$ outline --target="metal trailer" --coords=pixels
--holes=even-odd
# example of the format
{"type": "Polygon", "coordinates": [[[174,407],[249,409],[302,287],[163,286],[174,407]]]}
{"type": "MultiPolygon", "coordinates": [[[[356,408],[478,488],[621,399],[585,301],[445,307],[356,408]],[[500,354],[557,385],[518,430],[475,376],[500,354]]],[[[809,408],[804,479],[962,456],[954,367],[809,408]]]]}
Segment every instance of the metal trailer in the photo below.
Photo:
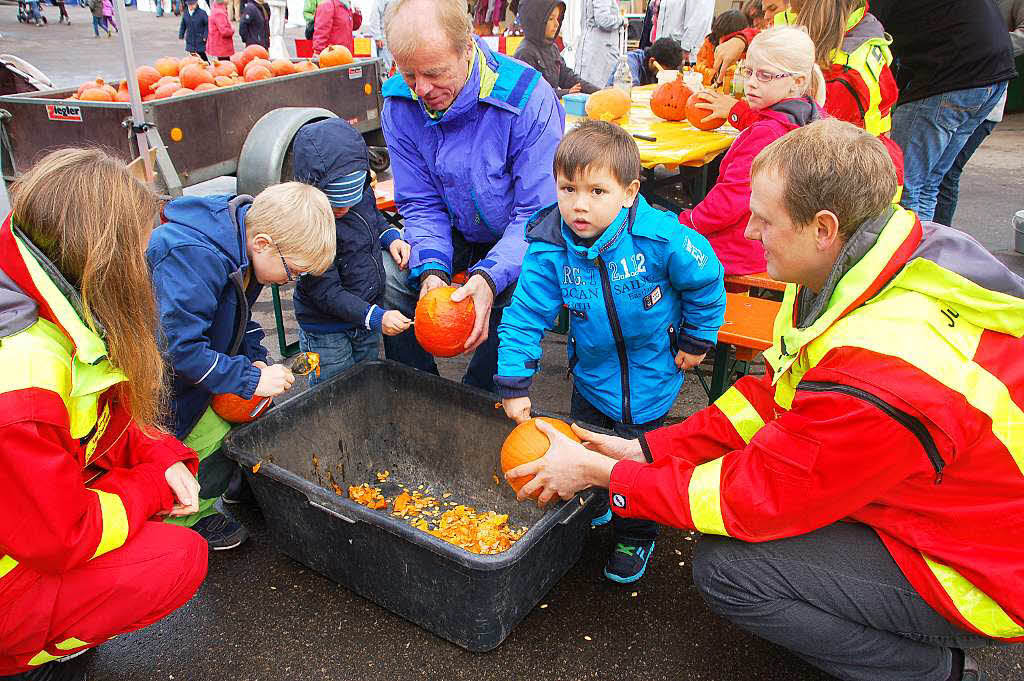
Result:
{"type": "Polygon", "coordinates": [[[143,129],[154,160],[157,189],[171,196],[181,196],[183,188],[225,175],[237,175],[239,193],[254,194],[272,184],[291,178],[290,152],[292,139],[302,124],[336,116],[346,120],[362,133],[371,147],[371,164],[378,172],[389,165],[380,125],[379,60],[374,59],[223,88],[216,90],[142,103],[144,122],[132,121],[130,104],[68,100],[74,89],[55,90],[0,96],[0,164],[5,181],[13,180],[49,150],[72,146],[99,146],[128,163],[139,156],[136,133],[143,129]]]}

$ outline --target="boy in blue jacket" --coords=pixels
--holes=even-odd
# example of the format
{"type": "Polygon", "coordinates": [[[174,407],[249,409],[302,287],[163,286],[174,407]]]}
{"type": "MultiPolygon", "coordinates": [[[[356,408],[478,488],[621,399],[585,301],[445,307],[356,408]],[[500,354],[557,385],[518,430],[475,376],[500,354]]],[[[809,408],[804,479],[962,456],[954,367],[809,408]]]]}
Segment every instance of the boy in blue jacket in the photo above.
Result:
{"type": "Polygon", "coordinates": [[[206,539],[213,550],[234,549],[248,537],[244,526],[214,510],[214,503],[227,488],[238,468],[217,450],[231,426],[209,408],[214,394],[233,393],[245,398],[277,396],[290,388],[295,378],[285,365],[268,365],[268,353],[261,343],[265,333],[251,318],[251,309],[265,284],[285,284],[308,272],[321,273],[333,262],[335,247],[334,220],[325,194],[303,183],[291,182],[270,187],[254,198],[246,195],[186,196],[168,202],[162,211],[166,222],[153,231],[147,251],[165,342],[165,358],[172,371],[171,406],[174,434],[199,455],[200,509],[195,514],[166,521],[191,527],[206,539]]]}
{"type": "MultiPolygon", "coordinates": [[[[542,335],[563,304],[569,308],[568,363],[575,382],[570,406],[572,419],[614,430],[619,436],[632,438],[661,426],[683,383],[683,370],[697,365],[714,344],[725,313],[724,271],[705,238],[679,223],[673,214],[651,208],[638,193],[641,164],[636,144],[622,128],[606,122],[586,121],[564,136],[553,159],[559,202],[536,213],[526,225],[527,250],[516,292],[498,330],[500,342],[496,383],[507,416],[520,423],[530,417],[529,387],[540,360],[542,335]]],[[[621,583],[635,582],[644,575],[659,527],[650,521],[614,517],[615,547],[603,572],[608,579],[621,583]]],[[[613,519],[605,501],[592,525],[602,525],[613,519]]]]}
{"type": "Polygon", "coordinates": [[[341,118],[332,118],[304,125],[297,134],[293,146],[293,166],[296,179],[315,186],[327,195],[334,215],[337,247],[334,262],[322,275],[301,277],[294,295],[295,312],[300,328],[300,349],[320,353],[321,376],[309,375],[311,386],[363,361],[369,361],[378,358],[380,332],[393,336],[409,328],[411,321],[399,311],[382,309],[386,278],[381,251],[386,248],[399,268],[407,267],[410,249],[398,229],[389,227],[376,207],[376,198],[370,184],[368,151],[361,134],[341,118]]]}

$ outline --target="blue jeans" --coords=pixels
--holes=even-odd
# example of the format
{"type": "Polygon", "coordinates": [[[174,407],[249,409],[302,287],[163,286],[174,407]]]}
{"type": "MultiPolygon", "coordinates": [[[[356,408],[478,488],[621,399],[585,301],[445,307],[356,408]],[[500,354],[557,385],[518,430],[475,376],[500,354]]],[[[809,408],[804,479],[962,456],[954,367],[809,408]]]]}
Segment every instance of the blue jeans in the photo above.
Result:
{"type": "Polygon", "coordinates": [[[300,330],[299,339],[300,350],[304,352],[317,352],[320,356],[320,375],[310,374],[308,378],[310,388],[342,372],[358,363],[377,359],[379,355],[379,344],[380,333],[362,328],[357,328],[346,331],[331,333],[317,333],[300,330]]]}
{"type": "MultiPolygon", "coordinates": [[[[570,414],[572,420],[610,430],[620,437],[636,440],[642,433],[660,428],[665,421],[665,416],[644,424],[627,424],[613,420],[587,401],[574,386],[571,399],[570,414]]],[[[613,514],[612,520],[615,537],[643,541],[654,540],[659,532],[659,524],[649,520],[630,518],[623,518],[613,514]]],[[[594,514],[595,518],[605,514],[609,507],[607,493],[599,491],[594,514]]]]}
{"type": "Polygon", "coordinates": [[[693,582],[713,612],[728,619],[748,632],[787,649],[833,677],[851,681],[934,681],[948,678],[951,670],[951,648],[972,648],[997,645],[994,641],[959,628],[940,615],[914,590],[873,529],[857,523],[838,522],[806,534],[784,539],[756,543],[707,534],[698,541],[692,563],[693,582]]]}
{"type": "Polygon", "coordinates": [[[110,32],[106,25],[106,21],[104,17],[99,17],[93,16],[93,27],[95,36],[98,37],[99,35],[99,30],[102,29],[109,34],[110,32]]]}
{"type": "Polygon", "coordinates": [[[986,86],[949,92],[900,105],[893,111],[891,137],[904,151],[905,184],[901,203],[906,208],[915,212],[922,221],[930,221],[934,216],[940,184],[970,137],[998,102],[1007,86],[1006,82],[986,86]]]}
{"type": "Polygon", "coordinates": [[[164,14],[163,4],[162,0],[154,0],[155,8],[155,16],[160,17],[164,14]]]}
{"type": "Polygon", "coordinates": [[[945,175],[940,184],[936,207],[932,220],[940,224],[951,226],[958,202],[959,186],[960,177],[964,167],[977,149],[997,125],[997,121],[986,120],[982,121],[968,140],[945,175]]]}

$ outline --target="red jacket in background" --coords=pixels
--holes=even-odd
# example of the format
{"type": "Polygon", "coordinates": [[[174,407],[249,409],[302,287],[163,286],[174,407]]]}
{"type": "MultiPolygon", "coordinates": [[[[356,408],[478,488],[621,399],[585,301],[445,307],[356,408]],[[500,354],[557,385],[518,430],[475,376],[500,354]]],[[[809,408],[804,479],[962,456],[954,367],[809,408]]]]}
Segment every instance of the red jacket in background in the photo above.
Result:
{"type": "Polygon", "coordinates": [[[350,52],[354,52],[354,43],[353,32],[361,26],[362,16],[357,10],[352,9],[340,0],[322,0],[317,8],[314,17],[313,50],[316,55],[330,45],[341,45],[347,47],[350,52]]]}
{"type": "Polygon", "coordinates": [[[214,1],[210,17],[206,51],[209,56],[220,57],[230,57],[235,51],[233,38],[235,32],[230,22],[227,14],[226,5],[214,1]]]}
{"type": "Polygon", "coordinates": [[[759,242],[746,239],[743,234],[750,217],[750,170],[754,159],[761,150],[790,131],[823,117],[822,111],[812,99],[806,97],[783,100],[766,109],[753,110],[742,100],[729,113],[729,122],[741,132],[722,159],[718,180],[704,199],[692,209],[680,213],[678,220],[706,237],[722,264],[727,276],[765,272],[766,266],[763,247],[759,242]]]}

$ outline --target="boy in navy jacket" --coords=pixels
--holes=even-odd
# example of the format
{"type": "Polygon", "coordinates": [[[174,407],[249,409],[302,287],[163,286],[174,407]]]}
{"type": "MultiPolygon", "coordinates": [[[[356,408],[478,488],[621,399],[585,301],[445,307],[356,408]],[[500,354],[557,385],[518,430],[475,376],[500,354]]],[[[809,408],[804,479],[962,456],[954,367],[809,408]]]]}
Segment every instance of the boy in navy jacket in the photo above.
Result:
{"type": "Polygon", "coordinates": [[[297,134],[293,146],[294,176],[299,180],[315,186],[327,195],[334,215],[337,247],[334,263],[321,275],[302,277],[294,294],[295,313],[300,327],[300,349],[320,353],[320,376],[309,375],[311,386],[361,362],[378,358],[380,332],[393,336],[409,328],[411,321],[400,312],[381,308],[386,280],[381,251],[387,248],[398,267],[407,267],[410,249],[398,229],[389,227],[377,209],[375,196],[370,185],[368,151],[361,134],[348,123],[337,117],[305,125],[297,134]]]}
{"type": "Polygon", "coordinates": [[[153,231],[147,251],[166,346],[165,357],[172,371],[171,406],[174,434],[199,454],[200,510],[194,515],[167,520],[193,528],[208,540],[211,550],[235,548],[248,537],[244,527],[213,509],[216,499],[225,491],[237,467],[217,451],[230,426],[209,408],[214,394],[233,393],[247,399],[257,396],[274,397],[290,388],[295,378],[285,365],[268,365],[268,354],[261,344],[264,334],[259,324],[251,320],[251,309],[265,284],[294,282],[301,273],[322,273],[333,261],[335,246],[334,226],[329,204],[322,192],[301,183],[291,182],[269,187],[256,197],[223,195],[173,199],[163,209],[164,224],[153,231]]]}
{"type": "MultiPolygon", "coordinates": [[[[542,334],[563,304],[570,310],[568,361],[574,382],[570,416],[629,438],[661,426],[683,383],[683,370],[696,366],[715,343],[725,312],[723,270],[706,239],[679,223],[673,214],[651,208],[638,193],[641,166],[638,149],[629,134],[613,124],[587,120],[565,135],[553,158],[559,203],[537,212],[526,225],[527,250],[516,291],[498,329],[500,342],[496,383],[507,415],[518,423],[530,417],[529,386],[538,367],[542,334]]],[[[614,517],[615,546],[603,574],[619,583],[634,582],[644,575],[658,529],[654,522],[614,517]]],[[[605,506],[592,523],[599,526],[613,519],[605,506]]]]}

